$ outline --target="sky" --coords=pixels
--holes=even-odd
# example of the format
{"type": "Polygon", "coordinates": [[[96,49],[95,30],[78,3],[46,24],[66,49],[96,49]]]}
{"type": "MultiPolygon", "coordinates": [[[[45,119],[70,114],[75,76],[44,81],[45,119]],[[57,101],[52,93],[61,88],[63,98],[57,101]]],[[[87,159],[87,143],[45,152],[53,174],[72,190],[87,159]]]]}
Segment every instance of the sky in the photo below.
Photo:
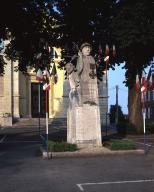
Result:
{"type": "Polygon", "coordinates": [[[125,79],[125,69],[122,69],[123,64],[119,65],[121,66],[117,66],[116,65],[115,70],[110,69],[108,73],[108,86],[109,102],[108,113],[110,109],[110,105],[115,105],[116,103],[116,86],[117,84],[119,88],[118,93],[118,104],[122,107],[122,111],[124,114],[128,114],[128,106],[127,108],[128,102],[128,89],[123,82],[125,79]]]}

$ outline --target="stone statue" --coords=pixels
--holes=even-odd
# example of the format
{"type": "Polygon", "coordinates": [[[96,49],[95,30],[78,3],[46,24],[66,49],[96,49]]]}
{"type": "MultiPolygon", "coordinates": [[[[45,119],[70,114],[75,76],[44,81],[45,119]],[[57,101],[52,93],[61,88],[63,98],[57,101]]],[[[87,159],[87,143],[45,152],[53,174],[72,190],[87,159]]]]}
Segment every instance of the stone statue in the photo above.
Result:
{"type": "Polygon", "coordinates": [[[96,70],[96,63],[94,59],[90,54],[92,49],[91,45],[88,43],[83,43],[81,46],[77,56],[74,56],[70,62],[66,64],[66,68],[70,84],[71,89],[69,95],[70,101],[70,105],[68,109],[67,116],[67,143],[76,143],[80,147],[85,147],[89,146],[98,147],[102,146],[101,135],[100,111],[99,107],[98,90],[96,70]]]}
{"type": "MultiPolygon", "coordinates": [[[[90,44],[88,43],[83,43],[80,48],[79,53],[78,51],[78,56],[76,60],[76,65],[73,65],[72,61],[66,64],[66,69],[68,76],[71,88],[69,96],[70,100],[71,106],[80,106],[84,104],[95,105],[97,105],[97,94],[95,88],[97,83],[96,72],[96,64],[94,58],[90,55],[92,48],[90,44]]],[[[73,60],[75,57],[70,60],[73,61],[73,60]]]]}

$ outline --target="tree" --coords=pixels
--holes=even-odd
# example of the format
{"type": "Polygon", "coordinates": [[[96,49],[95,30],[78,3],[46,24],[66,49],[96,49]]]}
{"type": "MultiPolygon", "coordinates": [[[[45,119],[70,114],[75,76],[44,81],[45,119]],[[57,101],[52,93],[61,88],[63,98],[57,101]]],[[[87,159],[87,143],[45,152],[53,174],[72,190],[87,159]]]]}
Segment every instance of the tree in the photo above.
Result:
{"type": "MultiPolygon", "coordinates": [[[[54,5],[52,0],[22,0],[10,1],[6,0],[1,2],[0,11],[0,38],[4,40],[9,39],[10,41],[6,49],[5,53],[7,58],[14,60],[19,59],[19,65],[18,69],[22,71],[27,71],[27,65],[35,68],[40,67],[44,67],[50,63],[50,47],[56,44],[56,40],[60,34],[57,33],[58,19],[59,15],[54,11],[54,5]],[[38,60],[38,56],[41,52],[41,59],[38,60]]],[[[0,63],[0,73],[4,73],[4,61],[1,56],[0,63]]]]}
{"type": "MultiPolygon", "coordinates": [[[[61,37],[59,41],[63,50],[63,53],[65,61],[68,62],[72,56],[72,55],[76,54],[77,56],[79,48],[79,47],[82,43],[87,41],[87,42],[91,43],[93,48],[92,53],[95,57],[96,60],[98,60],[98,53],[99,45],[101,45],[102,51],[102,55],[104,55],[105,47],[106,43],[109,42],[109,33],[108,29],[112,6],[113,1],[111,0],[101,0],[103,1],[97,0],[93,1],[83,0],[74,1],[68,0],[59,1],[61,0],[55,0],[57,9],[61,16],[60,17],[60,23],[61,27],[59,28],[59,32],[61,37]]],[[[101,62],[99,62],[98,71],[97,69],[98,78],[101,80],[103,68],[104,70],[105,68],[104,58],[102,56],[101,62]]],[[[60,67],[64,67],[66,63],[61,63],[60,67]]]]}
{"type": "MultiPolygon", "coordinates": [[[[42,65],[42,61],[38,62],[36,58],[40,52],[44,56],[43,60],[45,60],[45,65],[49,64],[50,59],[49,47],[51,48],[53,46],[68,47],[67,52],[69,52],[68,49],[72,48],[72,42],[79,45],[84,41],[88,41],[92,43],[94,47],[94,50],[98,49],[98,43],[105,45],[105,41],[108,37],[107,32],[108,19],[110,14],[110,6],[111,0],[107,0],[91,2],[87,0],[80,0],[76,1],[66,0],[20,0],[8,2],[9,1],[5,0],[0,8],[0,37],[4,39],[11,39],[11,41],[7,48],[6,52],[6,56],[11,59],[19,59],[19,70],[26,71],[28,65],[35,68],[39,65],[42,65]],[[5,16],[6,12],[10,13],[6,18],[5,16]]],[[[1,74],[3,71],[4,63],[1,61],[1,74]]]]}
{"type": "Polygon", "coordinates": [[[63,32],[63,44],[69,36],[69,40],[70,42],[74,41],[78,43],[87,40],[87,41],[91,40],[95,47],[94,49],[97,50],[100,42],[104,49],[106,43],[108,43],[110,47],[112,44],[116,44],[117,55],[116,59],[111,57],[109,67],[114,67],[115,63],[121,64],[121,63],[125,62],[126,76],[126,80],[125,82],[129,89],[128,96],[129,119],[131,124],[135,125],[137,130],[139,131],[142,129],[143,125],[141,109],[140,92],[136,91],[135,86],[135,81],[137,72],[141,76],[143,69],[149,65],[153,58],[154,54],[153,49],[154,51],[154,5],[153,0],[135,0],[104,1],[95,1],[91,2],[84,0],[73,1],[67,0],[63,1],[57,1],[57,5],[58,9],[62,15],[62,22],[65,26],[65,30],[63,32]]]}
{"type": "Polygon", "coordinates": [[[142,122],[141,106],[140,95],[141,93],[136,90],[135,85],[135,81],[137,73],[141,76],[143,69],[148,66],[153,59],[154,53],[154,13],[153,15],[154,9],[154,4],[152,0],[141,0],[143,1],[137,0],[136,1],[130,0],[121,0],[113,6],[113,16],[110,25],[110,32],[113,40],[116,44],[118,52],[117,57],[118,55],[116,62],[120,64],[120,63],[125,62],[126,76],[126,80],[125,82],[129,89],[128,96],[129,120],[133,124],[134,124],[139,132],[143,126],[142,122]]]}

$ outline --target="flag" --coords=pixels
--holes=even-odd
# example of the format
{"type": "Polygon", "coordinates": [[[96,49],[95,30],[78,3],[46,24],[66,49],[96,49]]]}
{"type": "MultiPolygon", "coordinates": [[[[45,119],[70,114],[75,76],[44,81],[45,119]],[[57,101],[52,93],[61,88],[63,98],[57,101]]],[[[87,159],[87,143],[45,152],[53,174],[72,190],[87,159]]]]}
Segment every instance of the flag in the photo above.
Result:
{"type": "Polygon", "coordinates": [[[40,59],[42,57],[42,53],[38,53],[36,56],[36,59],[40,59]]]}
{"type": "Polygon", "coordinates": [[[147,90],[147,79],[145,75],[145,74],[144,70],[142,73],[141,84],[141,93],[144,92],[148,91],[147,90]]]}
{"type": "Polygon", "coordinates": [[[48,70],[46,69],[48,68],[46,68],[43,74],[44,79],[43,80],[43,90],[48,91],[50,90],[50,74],[48,70]]]}
{"type": "Polygon", "coordinates": [[[140,84],[139,75],[137,73],[136,78],[136,89],[139,90],[140,88],[140,84]]]}
{"type": "Polygon", "coordinates": [[[154,77],[154,63],[150,68],[149,70],[147,80],[148,78],[148,86],[150,90],[153,90],[154,88],[153,75],[154,77]]]}
{"type": "Polygon", "coordinates": [[[109,60],[109,56],[106,56],[104,59],[105,62],[109,60]]]}
{"type": "Polygon", "coordinates": [[[116,56],[116,52],[115,45],[113,45],[113,47],[112,52],[114,58],[116,56]]]}
{"type": "Polygon", "coordinates": [[[44,82],[43,85],[43,90],[45,91],[49,91],[50,90],[50,86],[49,82],[47,83],[48,82],[44,82]]]}
{"type": "Polygon", "coordinates": [[[48,68],[46,68],[43,73],[44,79],[49,79],[50,77],[50,72],[46,69],[48,68]]]}
{"type": "Polygon", "coordinates": [[[150,68],[148,74],[148,79],[151,78],[149,77],[154,75],[154,63],[150,68]]]}
{"type": "Polygon", "coordinates": [[[98,63],[101,63],[102,57],[102,49],[101,44],[99,44],[98,51],[98,63]]]}
{"type": "Polygon", "coordinates": [[[144,71],[142,72],[141,83],[141,89],[140,87],[141,91],[141,97],[142,111],[144,114],[145,110],[145,97],[147,89],[147,78],[144,71]]]}
{"type": "Polygon", "coordinates": [[[36,80],[41,81],[43,81],[44,77],[43,78],[43,74],[41,70],[42,69],[38,69],[37,73],[36,74],[36,80]]]}
{"type": "Polygon", "coordinates": [[[105,53],[106,56],[109,55],[109,48],[108,44],[106,44],[105,53]]]}
{"type": "Polygon", "coordinates": [[[148,88],[151,90],[153,90],[154,86],[153,85],[153,76],[151,75],[149,80],[148,81],[148,88]]]}
{"type": "Polygon", "coordinates": [[[55,62],[53,65],[51,74],[52,78],[54,84],[56,84],[58,80],[58,78],[55,62]]]}
{"type": "Polygon", "coordinates": [[[103,53],[102,48],[101,44],[99,44],[98,53],[100,55],[102,55],[102,51],[103,53]]]}
{"type": "Polygon", "coordinates": [[[105,52],[105,54],[106,58],[105,56],[104,60],[106,63],[106,87],[107,85],[108,77],[108,73],[107,69],[108,71],[109,59],[109,47],[107,43],[106,45],[105,52]]]}

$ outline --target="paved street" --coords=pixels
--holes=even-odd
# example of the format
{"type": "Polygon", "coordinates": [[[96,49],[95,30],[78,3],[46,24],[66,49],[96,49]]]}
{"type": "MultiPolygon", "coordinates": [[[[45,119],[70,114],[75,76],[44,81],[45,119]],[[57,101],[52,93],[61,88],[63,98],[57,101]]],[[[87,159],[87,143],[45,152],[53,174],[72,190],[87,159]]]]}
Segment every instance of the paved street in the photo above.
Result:
{"type": "MultiPolygon", "coordinates": [[[[44,192],[42,191],[51,192],[78,192],[82,191],[89,192],[103,192],[101,191],[110,192],[153,192],[154,184],[154,155],[153,148],[147,156],[141,154],[131,155],[133,154],[125,155],[108,155],[96,157],[55,158],[50,160],[43,160],[39,153],[40,142],[37,129],[32,130],[33,129],[14,129],[14,131],[10,130],[6,133],[3,142],[0,143],[0,192],[44,192]]],[[[53,136],[55,136],[55,132],[53,130],[53,136]]]]}

